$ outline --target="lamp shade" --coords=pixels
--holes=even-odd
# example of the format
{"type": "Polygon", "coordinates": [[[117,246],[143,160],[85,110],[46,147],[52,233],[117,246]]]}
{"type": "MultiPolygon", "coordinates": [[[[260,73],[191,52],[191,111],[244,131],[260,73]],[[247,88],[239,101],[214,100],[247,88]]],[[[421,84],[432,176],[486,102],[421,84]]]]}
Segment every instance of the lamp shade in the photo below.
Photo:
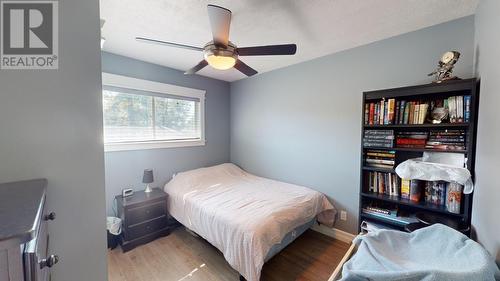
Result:
{"type": "Polygon", "coordinates": [[[154,180],[153,174],[153,170],[149,169],[145,169],[147,170],[144,170],[143,178],[142,182],[145,183],[152,183],[154,180]]]}

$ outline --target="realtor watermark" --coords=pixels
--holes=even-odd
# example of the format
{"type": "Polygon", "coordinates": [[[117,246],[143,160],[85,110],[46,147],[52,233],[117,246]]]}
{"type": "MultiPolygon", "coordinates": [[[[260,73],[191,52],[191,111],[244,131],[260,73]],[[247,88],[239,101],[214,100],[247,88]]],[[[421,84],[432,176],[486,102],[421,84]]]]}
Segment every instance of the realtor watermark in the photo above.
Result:
{"type": "Polygon", "coordinates": [[[0,0],[0,69],[57,69],[59,60],[58,49],[58,1],[29,1],[7,0],[0,0]]]}

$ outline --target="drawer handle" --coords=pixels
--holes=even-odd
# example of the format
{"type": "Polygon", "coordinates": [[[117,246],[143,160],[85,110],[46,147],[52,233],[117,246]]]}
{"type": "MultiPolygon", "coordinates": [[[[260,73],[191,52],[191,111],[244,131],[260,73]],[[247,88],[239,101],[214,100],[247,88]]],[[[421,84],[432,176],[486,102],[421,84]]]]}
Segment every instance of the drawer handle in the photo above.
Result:
{"type": "Polygon", "coordinates": [[[51,220],[55,220],[56,216],[55,212],[52,212],[44,216],[44,220],[48,221],[51,220]]]}
{"type": "Polygon", "coordinates": [[[50,255],[50,256],[45,259],[44,258],[41,262],[40,260],[40,268],[43,269],[45,267],[51,268],[53,266],[58,263],[59,259],[60,258],[56,255],[50,255]]]}

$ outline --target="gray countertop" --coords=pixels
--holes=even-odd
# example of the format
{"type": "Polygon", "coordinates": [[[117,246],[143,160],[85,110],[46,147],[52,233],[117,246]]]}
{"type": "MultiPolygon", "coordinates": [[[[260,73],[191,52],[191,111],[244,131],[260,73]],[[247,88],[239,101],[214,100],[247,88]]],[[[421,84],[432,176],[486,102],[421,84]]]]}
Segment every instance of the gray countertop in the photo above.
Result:
{"type": "Polygon", "coordinates": [[[30,180],[0,184],[0,249],[7,245],[18,244],[22,244],[27,242],[34,238],[41,214],[39,214],[42,210],[46,192],[47,180],[45,179],[30,180]]]}

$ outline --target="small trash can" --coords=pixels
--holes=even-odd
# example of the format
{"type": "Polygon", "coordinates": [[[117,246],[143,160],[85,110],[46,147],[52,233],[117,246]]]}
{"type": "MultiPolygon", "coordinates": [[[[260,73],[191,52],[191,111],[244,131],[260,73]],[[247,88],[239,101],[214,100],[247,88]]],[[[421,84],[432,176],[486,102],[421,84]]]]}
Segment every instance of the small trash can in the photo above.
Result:
{"type": "Polygon", "coordinates": [[[107,235],[108,247],[109,249],[113,249],[117,247],[119,241],[119,237],[121,233],[121,219],[116,217],[107,217],[107,235]]]}

